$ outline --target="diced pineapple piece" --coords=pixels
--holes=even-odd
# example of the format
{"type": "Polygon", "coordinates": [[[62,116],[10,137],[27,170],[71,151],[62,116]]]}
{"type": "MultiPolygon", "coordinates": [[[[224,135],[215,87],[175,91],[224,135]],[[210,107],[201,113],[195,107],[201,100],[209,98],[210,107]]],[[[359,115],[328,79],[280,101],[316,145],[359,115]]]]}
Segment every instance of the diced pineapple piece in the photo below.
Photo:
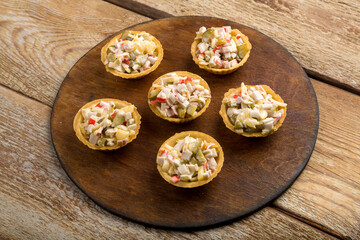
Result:
{"type": "Polygon", "coordinates": [[[117,113],[113,120],[112,126],[115,127],[121,124],[123,124],[124,120],[125,120],[123,115],[119,115],[117,113]]]}
{"type": "Polygon", "coordinates": [[[156,97],[159,93],[161,90],[161,88],[156,88],[152,90],[150,94],[150,99],[152,99],[156,97]]]}
{"type": "Polygon", "coordinates": [[[216,44],[219,45],[217,46],[222,45],[227,43],[225,39],[224,38],[220,38],[220,40],[219,38],[216,44]]]}
{"type": "Polygon", "coordinates": [[[199,181],[204,180],[204,172],[205,174],[204,168],[205,167],[201,166],[198,171],[198,179],[199,181]]]}
{"type": "Polygon", "coordinates": [[[178,106],[177,110],[179,118],[185,118],[186,112],[185,108],[179,107],[178,106]]]}
{"type": "Polygon", "coordinates": [[[206,42],[210,39],[210,37],[214,35],[214,31],[213,29],[209,29],[205,31],[202,35],[202,39],[205,43],[206,42]]]}
{"type": "Polygon", "coordinates": [[[247,44],[242,44],[244,45],[237,46],[238,54],[240,58],[244,58],[244,57],[249,50],[248,49],[246,45],[247,44]]]}
{"type": "Polygon", "coordinates": [[[162,166],[162,171],[167,172],[168,172],[169,168],[170,168],[170,164],[168,160],[165,160],[162,166]]]}
{"type": "Polygon", "coordinates": [[[116,133],[116,139],[118,140],[122,140],[128,138],[129,138],[129,132],[125,130],[119,129],[118,129],[116,133]]]}
{"type": "Polygon", "coordinates": [[[127,106],[122,108],[122,109],[125,113],[128,112],[133,112],[134,110],[134,105],[131,105],[127,106]]]}
{"type": "Polygon", "coordinates": [[[192,116],[196,113],[197,105],[189,105],[189,107],[187,109],[187,115],[188,113],[191,117],[192,116]]]}
{"type": "Polygon", "coordinates": [[[247,118],[244,122],[247,126],[251,128],[256,129],[256,124],[257,126],[258,122],[256,119],[251,118],[247,118]]]}
{"type": "Polygon", "coordinates": [[[236,37],[232,36],[231,39],[233,40],[237,47],[238,46],[240,45],[238,39],[237,41],[236,37]]]}
{"type": "Polygon", "coordinates": [[[173,84],[177,78],[176,78],[172,76],[165,76],[167,77],[163,77],[162,80],[166,85],[173,84]]]}

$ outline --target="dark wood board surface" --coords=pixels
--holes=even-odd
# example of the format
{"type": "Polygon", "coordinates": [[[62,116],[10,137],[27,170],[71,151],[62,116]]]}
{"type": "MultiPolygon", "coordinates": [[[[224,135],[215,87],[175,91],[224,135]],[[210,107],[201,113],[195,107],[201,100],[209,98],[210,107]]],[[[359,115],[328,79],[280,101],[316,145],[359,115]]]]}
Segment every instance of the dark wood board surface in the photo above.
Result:
{"type": "Polygon", "coordinates": [[[67,75],[60,89],[53,108],[51,123],[52,140],[60,161],[68,175],[81,190],[99,205],[117,215],[152,226],[168,228],[187,229],[215,226],[241,218],[261,208],[285,191],[302,171],[311,155],[316,139],[318,127],[318,108],[315,94],[308,78],[299,64],[284,48],[268,37],[252,29],[237,23],[216,18],[188,16],[151,21],[128,28],[134,30],[144,30],[158,38],[164,47],[164,58],[158,69],[144,78],[136,80],[128,80],[116,77],[107,72],[100,60],[100,49],[109,39],[104,40],[92,49],[77,62],[67,75]],[[225,158],[224,165],[218,176],[207,185],[192,189],[183,189],[172,186],[162,179],[156,168],[156,153],[163,142],[175,133],[189,130],[201,131],[214,137],[222,146],[225,158]],[[89,149],[77,139],[72,128],[72,121],[79,108],[89,101],[99,98],[116,98],[130,102],[136,105],[142,117],[140,132],[136,140],[125,147],[113,152],[102,152],[89,149]],[[242,137],[227,129],[218,113],[224,93],[230,88],[239,87],[242,81],[248,84],[267,84],[280,95],[288,105],[287,116],[283,125],[276,133],[268,137],[255,139],[242,137]],[[192,72],[201,76],[207,81],[212,92],[212,100],[206,112],[196,120],[181,125],[171,123],[154,116],[147,104],[147,93],[153,81],[158,77],[168,72],[181,70],[192,72]],[[243,67],[229,75],[217,76],[200,69],[193,61],[190,52],[190,46],[200,26],[223,26],[228,25],[238,29],[248,36],[253,46],[250,57],[243,67]]]}

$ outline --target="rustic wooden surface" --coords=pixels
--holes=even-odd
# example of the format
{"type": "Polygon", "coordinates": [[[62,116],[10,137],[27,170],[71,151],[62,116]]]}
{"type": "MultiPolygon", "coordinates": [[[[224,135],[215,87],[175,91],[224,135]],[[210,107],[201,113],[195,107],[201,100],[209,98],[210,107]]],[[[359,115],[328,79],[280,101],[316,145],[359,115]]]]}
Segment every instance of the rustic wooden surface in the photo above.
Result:
{"type": "Polygon", "coordinates": [[[215,16],[235,21],[256,29],[268,35],[288,49],[311,75],[315,76],[355,91],[360,93],[360,22],[360,2],[355,0],[336,1],[320,0],[301,1],[283,0],[279,1],[269,0],[232,0],[228,1],[218,0],[210,1],[205,4],[202,0],[187,1],[167,0],[152,1],[144,0],[106,0],[115,4],[134,10],[152,18],[187,15],[215,16]]]}
{"type": "Polygon", "coordinates": [[[295,179],[304,167],[313,149],[318,127],[318,116],[316,99],[311,84],[300,65],[278,44],[256,31],[232,22],[206,17],[181,17],[162,19],[138,25],[132,28],[136,31],[147,30],[161,42],[166,55],[156,71],[137,81],[119,78],[107,73],[100,60],[100,50],[109,41],[106,40],[89,51],[71,70],[65,79],[55,102],[52,118],[52,136],[56,150],[66,171],[82,190],[99,204],[107,209],[125,217],[152,225],[182,229],[209,226],[238,218],[263,206],[281,194],[295,179]],[[157,152],[164,141],[176,133],[191,130],[199,131],[210,135],[220,143],[225,155],[224,165],[218,177],[204,187],[193,189],[175,188],[163,180],[157,172],[155,161],[157,152]],[[94,151],[83,145],[74,135],[72,125],[73,117],[84,104],[92,99],[107,98],[119,98],[135,105],[142,117],[140,132],[136,140],[124,148],[110,153],[106,152],[94,151]],[[280,95],[289,106],[283,126],[274,134],[266,138],[245,138],[229,131],[218,114],[224,94],[228,89],[240,86],[243,80],[249,85],[264,84],[269,86],[280,95]],[[151,111],[147,102],[147,93],[153,81],[163,74],[178,70],[185,70],[202,76],[210,86],[212,97],[210,106],[198,119],[186,124],[175,124],[162,120],[151,111]],[[189,49],[198,26],[205,23],[209,26],[228,25],[238,29],[252,40],[251,59],[234,73],[220,77],[199,68],[193,61],[189,49]],[[184,39],[174,47],[173,42],[180,38],[184,39]],[[274,60],[270,63],[266,60],[270,57],[274,60]],[[182,28],[177,32],[172,30],[182,28]]]}
{"type": "Polygon", "coordinates": [[[318,98],[320,113],[320,126],[315,149],[309,162],[306,169],[301,176],[285,194],[275,201],[274,205],[300,217],[314,222],[326,228],[339,233],[344,237],[348,236],[354,239],[360,239],[360,169],[359,165],[360,159],[360,126],[355,126],[360,118],[360,97],[358,96],[317,81],[312,81],[314,87],[318,98]]]}
{"type": "Polygon", "coordinates": [[[78,59],[100,41],[120,29],[149,19],[100,0],[88,0],[71,1],[53,0],[49,1],[35,0],[17,0],[15,1],[0,1],[0,16],[1,56],[5,61],[0,66],[0,70],[3,75],[0,79],[0,83],[39,101],[51,106],[62,81],[71,67],[75,64],[78,59]]]}
{"type": "MultiPolygon", "coordinates": [[[[319,81],[326,81],[340,87],[343,80],[341,72],[359,72],[356,67],[350,70],[346,65],[342,70],[333,70],[340,72],[339,77],[327,76],[320,67],[318,80],[312,80],[319,103],[320,113],[320,126],[318,138],[313,154],[306,168],[291,188],[271,205],[245,219],[223,227],[190,233],[166,231],[145,227],[112,215],[103,210],[86,197],[67,177],[56,158],[50,139],[50,115],[52,103],[62,79],[77,60],[99,41],[124,27],[149,19],[134,12],[142,13],[143,9],[128,11],[104,2],[94,0],[82,1],[13,1],[8,0],[0,2],[0,29],[2,44],[0,58],[1,79],[0,94],[1,107],[0,118],[4,124],[0,125],[1,148],[0,195],[0,239],[89,239],[93,238],[106,239],[131,238],[129,239],[174,238],[216,239],[233,237],[242,238],[273,239],[305,238],[310,239],[338,237],[339,238],[360,239],[360,172],[359,165],[360,147],[358,143],[360,138],[359,116],[360,97],[319,81]],[[96,25],[100,22],[113,20],[117,24],[96,25]],[[82,40],[80,48],[72,39],[82,40]],[[53,46],[57,46],[57,53],[62,55],[54,54],[53,46]],[[50,61],[43,61],[44,56],[48,57],[50,61]],[[21,66],[25,68],[18,72],[21,66]]],[[[344,28],[348,30],[346,16],[350,15],[359,23],[359,12],[343,11],[344,8],[359,9],[357,0],[337,2],[330,1],[319,4],[319,8],[326,10],[323,15],[312,14],[309,18],[316,16],[318,21],[327,22],[327,11],[331,11],[344,28]]],[[[261,27],[267,24],[260,16],[286,16],[289,12],[282,12],[282,8],[270,8],[264,4],[262,10],[241,12],[253,20],[251,24],[245,23],[271,35],[271,26],[276,30],[281,21],[275,21],[269,25],[267,32],[261,27]]],[[[307,33],[310,24],[302,24],[294,26],[294,30],[282,43],[295,55],[290,46],[300,31],[307,33]]],[[[304,12],[310,1],[302,1],[291,10],[295,13],[304,12]]],[[[358,42],[358,31],[354,31],[346,37],[351,42],[358,42]]],[[[318,59],[320,54],[310,54],[302,64],[318,59]]],[[[353,59],[355,46],[343,54],[353,59]]],[[[162,12],[147,9],[149,13],[162,17],[162,12]]],[[[327,29],[330,36],[332,30],[339,28],[334,24],[327,29]]],[[[280,41],[277,36],[281,37],[283,32],[279,31],[274,38],[280,41]]],[[[315,34],[317,41],[321,42],[324,40],[315,34]]],[[[254,10],[261,3],[254,2],[254,10]]],[[[348,77],[358,83],[360,79],[348,77]]],[[[230,18],[225,13],[221,18],[230,18]]],[[[236,22],[244,23],[239,17],[236,22]]],[[[338,69],[335,63],[334,69],[338,69]]]]}

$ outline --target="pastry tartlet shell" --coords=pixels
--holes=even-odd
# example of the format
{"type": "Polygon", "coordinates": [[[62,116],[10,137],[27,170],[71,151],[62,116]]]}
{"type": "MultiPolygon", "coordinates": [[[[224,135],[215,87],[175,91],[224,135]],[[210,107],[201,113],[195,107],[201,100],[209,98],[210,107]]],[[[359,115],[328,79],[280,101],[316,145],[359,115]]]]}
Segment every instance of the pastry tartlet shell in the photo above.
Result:
{"type": "MultiPolygon", "coordinates": [[[[108,67],[108,64],[105,65],[104,63],[106,59],[107,55],[107,50],[110,46],[115,44],[116,43],[116,39],[121,39],[121,37],[124,31],[112,38],[101,50],[101,60],[102,62],[105,66],[106,70],[116,76],[128,79],[134,79],[141,78],[147,75],[155,70],[160,64],[163,58],[164,52],[163,48],[159,40],[153,36],[154,35],[148,34],[152,37],[152,41],[157,45],[158,58],[156,62],[148,69],[142,72],[133,74],[125,73],[120,72],[112,68],[108,67]]],[[[144,32],[145,31],[133,31],[129,30],[129,32],[137,34],[144,32]]]]}
{"type": "Polygon", "coordinates": [[[209,66],[199,64],[199,60],[196,55],[197,46],[201,41],[201,39],[195,39],[191,46],[191,53],[194,61],[200,68],[217,75],[224,75],[229,74],[235,71],[242,66],[243,66],[248,59],[249,58],[252,47],[251,43],[249,41],[248,37],[241,32],[237,29],[231,29],[233,30],[229,33],[233,36],[240,34],[243,41],[246,45],[249,50],[248,51],[245,55],[243,59],[235,66],[230,68],[225,69],[221,68],[222,69],[213,68],[207,67],[209,66]]]}
{"type": "Polygon", "coordinates": [[[204,133],[196,131],[184,131],[186,132],[177,133],[165,141],[161,146],[157,154],[157,158],[159,156],[161,152],[164,148],[165,144],[167,144],[173,147],[178,139],[182,139],[186,137],[186,136],[190,136],[194,138],[201,138],[206,141],[210,143],[210,142],[214,143],[217,147],[216,148],[218,152],[218,157],[216,158],[217,166],[213,173],[211,175],[209,179],[199,181],[191,182],[178,181],[177,183],[173,183],[171,180],[171,176],[167,174],[168,173],[162,171],[162,166],[158,165],[156,160],[156,162],[158,171],[163,178],[164,179],[169,183],[177,187],[186,188],[193,188],[201,186],[206,184],[213,180],[221,170],[224,160],[224,154],[222,149],[219,143],[212,137],[204,133]]]}
{"type": "Polygon", "coordinates": [[[90,148],[96,150],[115,150],[125,146],[135,139],[139,133],[141,121],[141,117],[137,110],[137,109],[134,105],[134,110],[133,115],[136,125],[137,123],[137,127],[135,130],[135,135],[131,136],[126,144],[123,146],[118,145],[114,146],[108,146],[102,147],[92,144],[85,138],[81,132],[81,130],[80,123],[84,120],[81,111],[83,109],[91,107],[98,104],[101,101],[110,102],[110,101],[114,102],[115,106],[118,108],[120,108],[132,105],[131,103],[124,101],[116,99],[106,98],[102,99],[98,99],[87,103],[83,106],[80,109],[77,113],[74,118],[73,124],[73,128],[78,139],[84,144],[90,148]]]}
{"type": "MultiPolygon", "coordinates": [[[[246,132],[240,133],[236,132],[234,126],[231,122],[227,114],[226,98],[229,98],[231,94],[235,94],[240,92],[241,88],[237,88],[235,89],[233,88],[228,90],[224,95],[222,102],[221,108],[219,113],[223,119],[224,122],[227,128],[236,133],[243,136],[248,137],[265,137],[277,131],[285,120],[287,107],[283,107],[279,106],[279,109],[284,109],[284,113],[282,118],[278,121],[274,127],[274,129],[268,133],[264,134],[261,132],[246,132]]],[[[272,90],[269,86],[265,85],[261,85],[266,92],[267,93],[272,95],[273,99],[279,102],[284,102],[282,98],[272,90]]],[[[252,88],[250,87],[255,87],[255,85],[246,85],[247,89],[252,88]]]]}
{"type": "Polygon", "coordinates": [[[148,104],[151,110],[159,117],[170,122],[177,123],[183,123],[191,121],[195,119],[204,113],[208,107],[211,101],[211,91],[206,81],[198,75],[185,71],[176,71],[170,73],[176,73],[178,76],[183,77],[187,77],[200,80],[200,85],[202,86],[209,91],[210,95],[210,97],[206,99],[206,101],[203,108],[194,116],[185,118],[174,118],[166,117],[161,114],[156,107],[150,104],[150,100],[149,98],[154,84],[158,84],[161,82],[161,78],[166,77],[167,73],[161,76],[155,80],[152,84],[151,88],[149,89],[148,96],[148,104]]]}

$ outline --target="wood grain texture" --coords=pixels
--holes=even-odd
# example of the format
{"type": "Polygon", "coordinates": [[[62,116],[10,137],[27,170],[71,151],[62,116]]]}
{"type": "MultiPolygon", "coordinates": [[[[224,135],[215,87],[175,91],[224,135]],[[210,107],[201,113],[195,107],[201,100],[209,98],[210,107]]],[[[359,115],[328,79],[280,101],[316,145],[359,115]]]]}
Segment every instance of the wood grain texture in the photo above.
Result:
{"type": "Polygon", "coordinates": [[[148,20],[147,18],[99,0],[62,1],[58,0],[51,1],[33,0],[21,0],[15,1],[0,1],[0,34],[1,38],[0,55],[0,83],[39,101],[51,106],[61,83],[69,70],[80,57],[100,41],[115,32],[127,26],[148,20]]]}
{"type": "Polygon", "coordinates": [[[252,29],[233,23],[233,27],[252,39],[252,43],[258,47],[251,49],[250,57],[244,66],[231,74],[221,76],[210,73],[200,68],[195,64],[189,51],[183,51],[191,45],[197,26],[205,23],[211,25],[229,25],[230,21],[207,17],[181,17],[162,19],[141,24],[130,29],[137,31],[146,30],[162,43],[165,54],[163,61],[154,72],[137,81],[120,78],[106,72],[104,65],[99,61],[101,48],[107,43],[107,39],[90,51],[72,68],[62,85],[54,105],[52,117],[52,136],[54,145],[65,170],[79,187],[91,198],[106,209],[136,221],[155,226],[182,229],[187,229],[212,226],[240,218],[258,209],[271,201],[288,188],[305,166],[312,152],[318,128],[318,112],[316,98],[309,80],[301,67],[288,52],[269,38],[252,29]],[[162,143],[176,133],[195,130],[208,134],[219,142],[224,152],[225,161],[221,171],[212,182],[200,188],[192,189],[183,189],[174,187],[163,180],[156,169],[156,156],[162,143]],[[73,117],[86,102],[106,97],[117,98],[130,102],[136,106],[142,118],[140,132],[135,141],[118,151],[107,153],[91,150],[80,142],[74,135],[72,125],[73,117]],[[228,89],[240,86],[243,81],[248,85],[263,84],[269,86],[280,95],[289,106],[284,124],[275,134],[265,138],[247,138],[237,135],[226,128],[219,113],[222,100],[228,89]],[[198,75],[205,79],[210,86],[212,98],[210,105],[200,117],[186,124],[175,124],[159,118],[149,108],[147,101],[147,92],[154,80],[163,74],[178,70],[185,70],[198,75]],[[184,39],[174,47],[173,42],[180,38],[184,39]],[[265,60],[271,56],[274,61],[270,63],[265,60]]]}
{"type": "Polygon", "coordinates": [[[276,206],[293,213],[305,219],[310,220],[339,233],[344,237],[349,237],[353,239],[360,239],[360,164],[360,127],[358,123],[360,118],[360,97],[342,90],[324,84],[316,81],[312,81],[318,97],[320,112],[320,125],[318,137],[315,149],[305,171],[301,175],[293,185],[285,194],[275,201],[276,206]]]}
{"type": "Polygon", "coordinates": [[[332,239],[332,237],[322,232],[284,214],[270,207],[267,207],[243,220],[221,227],[204,231],[186,232],[168,231],[145,227],[115,216],[105,211],[90,200],[71,182],[62,169],[51,145],[49,125],[51,109],[46,106],[12,91],[0,86],[0,103],[2,107],[0,118],[4,122],[0,126],[0,136],[3,140],[0,146],[0,165],[1,169],[0,174],[0,239],[11,239],[171,239],[227,239],[231,238],[242,239],[290,239],[332,239]]]}
{"type": "MultiPolygon", "coordinates": [[[[244,220],[221,228],[191,233],[163,231],[145,227],[116,217],[102,210],[80,192],[62,171],[50,144],[49,127],[50,108],[0,87],[2,110],[0,114],[1,120],[5,119],[4,124],[0,125],[0,135],[3,139],[0,144],[1,183],[0,192],[0,238],[22,239],[97,238],[117,239],[122,238],[142,239],[159,238],[231,238],[229,237],[268,239],[275,238],[286,239],[290,237],[314,239],[322,237],[318,233],[309,227],[280,214],[268,207],[244,220]],[[30,138],[23,138],[23,129],[26,131],[30,138]],[[18,116],[28,116],[28,120],[24,120],[18,116]],[[36,125],[31,121],[39,121],[36,125]]],[[[67,2],[37,1],[0,1],[1,37],[2,46],[0,68],[2,70],[1,83],[14,89],[51,105],[63,76],[56,79],[55,88],[53,74],[47,73],[47,69],[62,68],[62,64],[68,66],[63,70],[64,76],[78,58],[100,40],[121,28],[115,27],[104,32],[105,27],[95,26],[99,19],[107,21],[102,13],[100,17],[95,12],[105,12],[112,15],[111,19],[120,24],[132,16],[125,11],[125,15],[114,16],[113,11],[122,12],[118,8],[114,10],[101,3],[91,4],[95,1],[86,1],[87,5],[76,5],[76,1],[67,2]],[[46,55],[51,57],[52,62],[46,70],[35,65],[40,63],[38,50],[46,49],[46,55]],[[50,54],[56,44],[54,38],[67,45],[66,50],[57,49],[64,54],[59,59],[50,54]],[[77,35],[92,43],[83,49],[70,46],[77,35]],[[26,62],[18,49],[28,54],[26,62]],[[40,43],[35,35],[41,36],[47,40],[40,43]],[[66,40],[65,33],[73,36],[71,41],[66,40]],[[26,68],[26,72],[16,71],[21,68],[22,63],[26,68]],[[88,31],[97,36],[94,40],[88,31]],[[34,80],[41,84],[32,84],[34,80]],[[52,93],[43,92],[49,89],[52,93]],[[12,59],[20,59],[19,63],[12,59]],[[29,35],[27,29],[32,29],[29,35]],[[39,68],[43,73],[38,74],[39,68]],[[37,50],[32,53],[31,48],[37,50]]],[[[332,197],[341,203],[343,197],[358,199],[358,180],[359,167],[353,162],[359,162],[357,149],[352,136],[357,123],[351,125],[337,117],[336,122],[339,126],[322,127],[323,119],[326,115],[326,121],[333,121],[337,115],[333,114],[334,106],[333,102],[326,102],[328,92],[342,99],[351,99],[350,103],[342,102],[347,115],[358,110],[358,104],[352,110],[351,101],[358,103],[359,99],[350,94],[313,81],[320,105],[320,133],[316,147],[308,166],[292,188],[276,202],[277,206],[291,206],[286,208],[296,213],[301,210],[300,215],[317,225],[322,225],[341,232],[343,236],[352,236],[354,240],[359,238],[359,230],[358,212],[351,213],[340,204],[331,201],[332,197]],[[314,179],[322,182],[320,187],[314,187],[314,179]],[[344,126],[347,133],[345,137],[340,126],[344,126]],[[313,158],[318,162],[312,165],[313,158]],[[333,183],[337,188],[332,188],[333,183]]],[[[235,21],[246,24],[262,31],[261,26],[268,18],[272,18],[276,11],[265,4],[258,3],[262,8],[253,5],[260,19],[252,25],[237,17],[235,21]],[[265,16],[269,11],[271,16],[265,16]]],[[[339,22],[343,12],[357,18],[359,14],[350,9],[359,9],[357,1],[337,1],[335,7],[331,1],[329,11],[341,6],[334,16],[339,22]]],[[[355,30],[346,36],[358,41],[358,29],[353,27],[349,26],[333,24],[334,29],[343,26],[343,31],[355,30]]],[[[358,202],[345,200],[354,210],[358,209],[358,202]]],[[[245,16],[252,14],[250,10],[240,13],[245,16]]],[[[277,21],[271,25],[279,32],[277,21]]],[[[295,25],[295,32],[300,36],[299,31],[295,25]]],[[[120,26],[128,26],[133,23],[127,23],[120,26]]],[[[304,10],[300,9],[294,11],[299,13],[304,10]]],[[[344,76],[349,72],[346,67],[344,76]]],[[[340,37],[336,35],[337,42],[340,37]]]]}
{"type": "Polygon", "coordinates": [[[319,1],[263,0],[240,1],[236,0],[224,1],[220,0],[210,1],[205,3],[201,0],[190,1],[164,0],[155,1],[139,0],[111,0],[112,3],[132,9],[149,17],[154,17],[149,13],[153,8],[160,17],[166,17],[170,14],[175,16],[190,15],[214,16],[231,20],[254,28],[273,38],[290,51],[307,71],[311,75],[349,90],[360,93],[360,17],[360,4],[358,0],[335,1],[323,0],[319,1]]]}

